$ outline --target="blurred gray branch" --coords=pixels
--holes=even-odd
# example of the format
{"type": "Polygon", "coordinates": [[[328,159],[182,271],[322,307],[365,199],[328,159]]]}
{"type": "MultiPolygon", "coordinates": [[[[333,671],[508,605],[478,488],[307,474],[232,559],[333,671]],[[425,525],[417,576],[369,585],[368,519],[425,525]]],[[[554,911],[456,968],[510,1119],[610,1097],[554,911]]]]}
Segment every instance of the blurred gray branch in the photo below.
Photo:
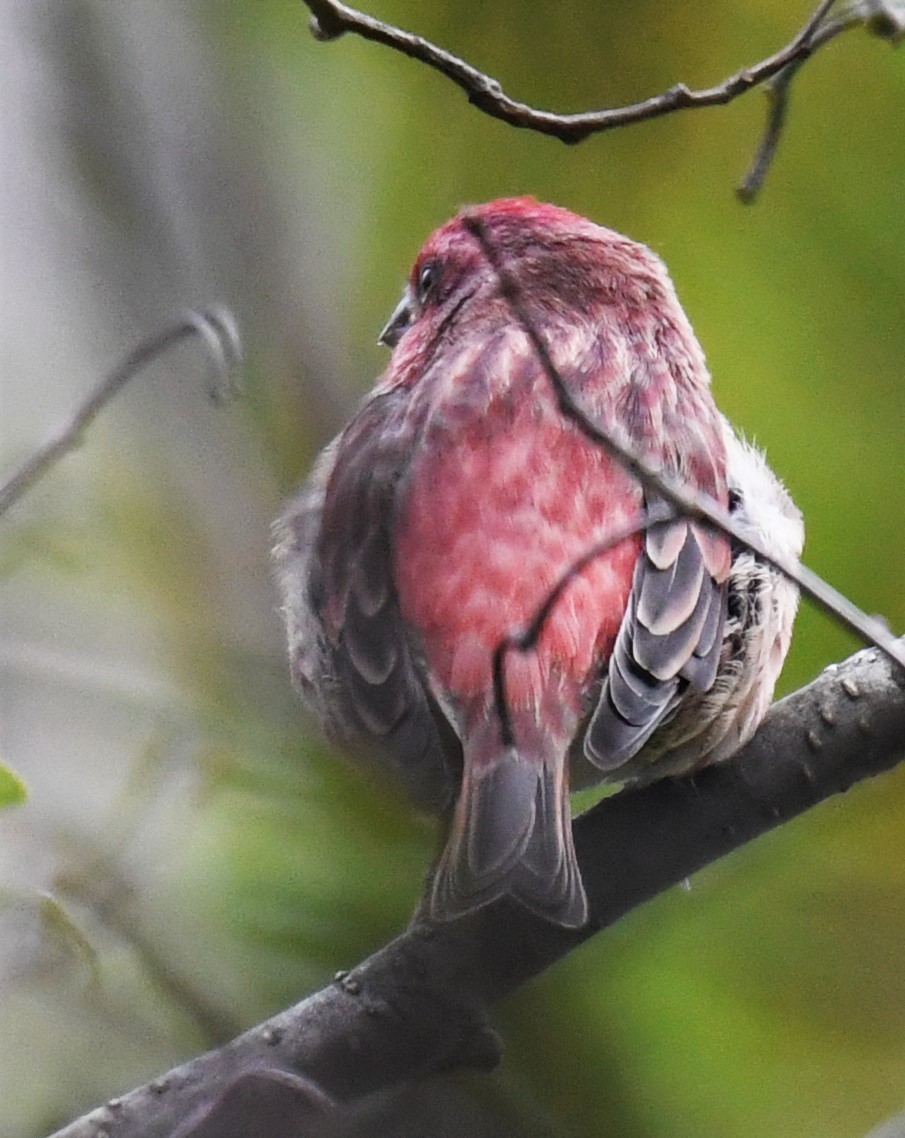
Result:
{"type": "Polygon", "coordinates": [[[584,930],[567,930],[545,923],[507,900],[448,924],[430,925],[416,920],[405,933],[329,986],[228,1043],[111,1102],[58,1131],[54,1138],[202,1138],[209,1135],[323,1136],[350,1133],[342,1123],[347,1111],[371,1093],[458,1068],[492,1068],[500,1057],[499,1042],[487,1023],[487,1009],[629,911],[723,856],[826,799],[905,760],[905,679],[880,653],[871,648],[829,668],[811,684],[773,706],[753,740],[728,763],[680,780],[667,780],[604,800],[574,821],[576,847],[591,906],[591,920],[584,930]],[[274,1096],[281,1102],[279,1127],[274,1128],[274,1096]]]}
{"type": "Polygon", "coordinates": [[[326,41],[351,33],[386,46],[439,71],[463,90],[477,109],[514,127],[533,130],[572,145],[607,130],[663,116],[679,110],[726,105],[753,88],[767,83],[771,100],[766,129],[755,158],[738,191],[741,201],[751,202],[760,190],[776,151],[785,124],[790,84],[802,64],[815,52],[842,32],[859,25],[895,44],[905,35],[905,4],[900,0],[852,0],[833,15],[837,0],[823,0],[790,43],[754,65],[742,69],[710,88],[692,89],[680,82],[659,94],[625,106],[562,115],[536,108],[508,96],[498,81],[453,54],[427,40],[335,0],[303,0],[311,12],[311,28],[315,38],[326,41]]]}
{"type": "Polygon", "coordinates": [[[82,400],[70,418],[56,434],[29,456],[15,472],[0,484],[0,517],[66,455],[79,445],[85,431],[107,404],[147,365],[157,359],[172,347],[192,337],[200,338],[208,350],[214,371],[214,378],[208,389],[212,398],[219,401],[232,390],[242,353],[238,330],[232,315],[227,309],[216,308],[203,312],[189,311],[178,321],[143,341],[82,400]]]}

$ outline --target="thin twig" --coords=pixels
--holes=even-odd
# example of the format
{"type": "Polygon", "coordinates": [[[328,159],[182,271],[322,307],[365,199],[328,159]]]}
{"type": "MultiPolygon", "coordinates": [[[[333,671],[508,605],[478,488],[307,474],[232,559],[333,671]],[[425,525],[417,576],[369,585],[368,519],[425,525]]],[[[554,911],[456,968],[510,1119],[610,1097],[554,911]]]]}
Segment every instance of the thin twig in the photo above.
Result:
{"type": "MultiPolygon", "coordinates": [[[[774,159],[786,121],[791,85],[793,80],[808,56],[802,56],[790,62],[767,82],[764,89],[769,101],[767,122],[763,136],[747,172],[736,191],[740,200],[749,205],[760,191],[774,159]]],[[[841,14],[826,22],[815,31],[811,40],[811,54],[847,29],[864,22],[865,16],[863,5],[855,4],[841,14]]]]}
{"type": "Polygon", "coordinates": [[[83,433],[104,407],[142,368],[175,345],[194,336],[201,338],[211,355],[214,365],[214,379],[209,388],[210,397],[219,400],[235,387],[234,380],[242,356],[241,343],[233,316],[228,310],[216,308],[204,312],[188,311],[178,322],[141,343],[83,400],[69,420],[56,435],[29,456],[25,461],[0,487],[0,516],[4,513],[39,479],[80,443],[83,433]]]}
{"type": "Polygon", "coordinates": [[[685,516],[701,521],[726,534],[797,584],[803,592],[866,643],[875,646],[905,671],[905,648],[881,622],[865,613],[818,575],[799,562],[793,564],[781,559],[743,532],[728,512],[709,496],[696,493],[620,443],[590,420],[573,397],[553,362],[545,343],[535,327],[523,302],[516,282],[504,267],[481,219],[474,214],[464,214],[463,223],[479,243],[483,253],[496,275],[501,291],[512,312],[525,331],[556,395],[561,413],[578,427],[587,438],[613,455],[628,472],[671,504],[685,516]]]}
{"type": "Polygon", "coordinates": [[[642,510],[634,520],[614,530],[607,539],[594,545],[568,568],[549,592],[526,627],[509,634],[500,641],[493,654],[492,671],[495,708],[500,722],[500,736],[504,747],[515,743],[505,681],[505,658],[512,650],[523,654],[534,650],[553,609],[568,586],[585,568],[626,539],[646,531],[655,525],[669,521],[676,517],[676,510],[665,502],[658,502],[642,510]]]}

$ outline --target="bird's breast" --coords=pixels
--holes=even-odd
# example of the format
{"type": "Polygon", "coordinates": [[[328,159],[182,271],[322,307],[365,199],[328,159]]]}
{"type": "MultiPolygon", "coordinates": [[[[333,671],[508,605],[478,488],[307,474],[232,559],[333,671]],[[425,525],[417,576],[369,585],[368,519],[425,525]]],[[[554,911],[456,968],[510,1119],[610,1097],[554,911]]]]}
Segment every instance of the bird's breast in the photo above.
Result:
{"type": "MultiPolygon", "coordinates": [[[[582,557],[636,520],[641,504],[640,489],[610,457],[565,420],[550,397],[514,397],[512,391],[476,410],[464,404],[433,416],[426,424],[398,504],[394,572],[402,615],[418,639],[434,681],[448,695],[466,702],[489,699],[493,653],[505,635],[528,626],[550,594],[582,557]]],[[[513,706],[539,706],[552,681],[576,698],[610,652],[625,609],[640,539],[634,535],[605,550],[569,579],[549,614],[535,651],[510,656],[507,665],[507,690],[513,706]]]]}

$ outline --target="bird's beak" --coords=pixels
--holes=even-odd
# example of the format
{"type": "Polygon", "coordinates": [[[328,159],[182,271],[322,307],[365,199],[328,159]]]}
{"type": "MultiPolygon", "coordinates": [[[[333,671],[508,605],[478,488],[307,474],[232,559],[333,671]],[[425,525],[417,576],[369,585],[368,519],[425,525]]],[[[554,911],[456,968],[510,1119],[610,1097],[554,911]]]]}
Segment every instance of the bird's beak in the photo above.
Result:
{"type": "Polygon", "coordinates": [[[378,343],[382,343],[393,349],[412,321],[413,315],[413,308],[411,296],[407,287],[400,301],[378,337],[378,343]]]}

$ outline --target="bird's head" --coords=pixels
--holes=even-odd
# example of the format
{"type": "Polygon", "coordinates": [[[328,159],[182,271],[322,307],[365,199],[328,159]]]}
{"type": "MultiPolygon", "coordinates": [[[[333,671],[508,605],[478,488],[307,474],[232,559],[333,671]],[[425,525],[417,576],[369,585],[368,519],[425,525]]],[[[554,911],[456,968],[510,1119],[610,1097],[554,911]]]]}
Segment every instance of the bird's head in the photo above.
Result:
{"type": "Polygon", "coordinates": [[[486,244],[529,312],[535,311],[545,324],[549,318],[592,314],[596,307],[618,304],[631,307],[662,304],[678,306],[666,270],[658,258],[645,247],[565,209],[520,196],[467,207],[429,236],[416,258],[401,299],[378,338],[393,349],[411,332],[425,345],[465,321],[476,311],[483,317],[495,314],[513,318],[501,289],[499,274],[482,244],[486,244]]]}

